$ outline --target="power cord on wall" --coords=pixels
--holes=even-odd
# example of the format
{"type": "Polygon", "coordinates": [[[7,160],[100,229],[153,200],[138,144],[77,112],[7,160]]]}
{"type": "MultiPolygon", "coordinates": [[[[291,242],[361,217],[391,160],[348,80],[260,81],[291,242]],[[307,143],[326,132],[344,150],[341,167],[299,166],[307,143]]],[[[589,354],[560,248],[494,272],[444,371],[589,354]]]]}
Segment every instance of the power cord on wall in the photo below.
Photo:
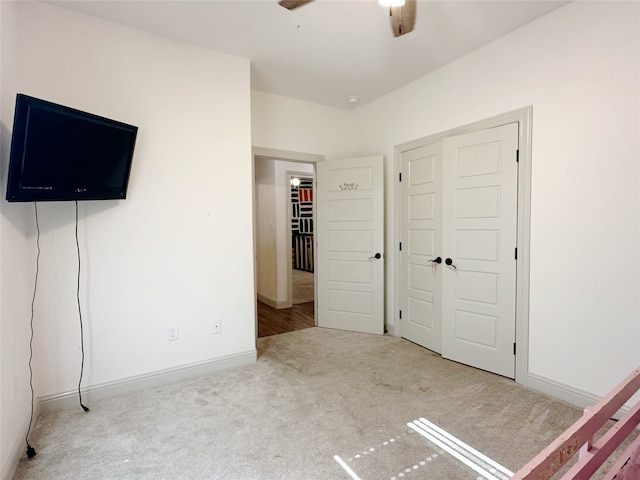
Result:
{"type": "Polygon", "coordinates": [[[78,393],[80,405],[85,412],[89,412],[91,410],[82,403],[81,383],[83,375],[85,355],[84,348],[84,341],[83,322],[80,299],[81,260],[78,235],[78,202],[76,199],[75,204],[75,236],[77,251],[78,266],[77,277],[77,289],[76,293],[78,310],[80,325],[81,353],[81,364],[80,375],[78,385],[78,393]]]}
{"type": "Polygon", "coordinates": [[[34,400],[33,377],[32,363],[33,355],[33,346],[34,330],[33,326],[34,318],[34,308],[38,282],[40,250],[40,232],[38,216],[37,202],[34,202],[35,217],[37,254],[36,259],[36,269],[31,307],[30,330],[30,340],[29,344],[30,352],[29,360],[28,364],[29,368],[29,381],[31,393],[31,412],[29,424],[25,439],[26,445],[26,454],[29,459],[33,458],[36,454],[35,449],[29,444],[29,436],[31,431],[34,415],[34,400]]]}
{"type": "MultiPolygon", "coordinates": [[[[34,404],[35,400],[33,384],[33,373],[32,364],[33,354],[34,324],[35,302],[37,291],[39,272],[39,260],[41,251],[40,246],[40,232],[37,203],[38,202],[34,202],[35,221],[36,229],[36,243],[37,249],[35,278],[31,305],[30,328],[30,340],[29,345],[30,353],[28,365],[29,369],[29,382],[31,394],[31,411],[28,429],[25,437],[27,457],[30,459],[36,456],[36,451],[29,442],[29,437],[31,432],[34,416],[34,404]]],[[[76,295],[80,325],[81,349],[82,356],[81,361],[80,377],[78,384],[79,404],[86,413],[91,410],[82,403],[81,384],[83,375],[85,354],[84,349],[84,340],[83,323],[80,298],[81,260],[78,233],[78,202],[75,200],[75,236],[78,262],[77,283],[76,295]]]]}

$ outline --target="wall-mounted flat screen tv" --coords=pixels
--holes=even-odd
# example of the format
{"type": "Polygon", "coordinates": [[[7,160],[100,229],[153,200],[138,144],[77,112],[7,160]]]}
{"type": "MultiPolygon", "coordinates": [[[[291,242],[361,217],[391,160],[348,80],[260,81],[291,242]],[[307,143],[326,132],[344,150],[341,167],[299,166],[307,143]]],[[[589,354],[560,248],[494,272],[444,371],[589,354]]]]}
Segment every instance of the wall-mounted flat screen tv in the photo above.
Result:
{"type": "Polygon", "coordinates": [[[126,197],[131,166],[138,127],[22,94],[18,94],[16,100],[7,185],[6,199],[11,202],[30,201],[60,201],[122,199],[126,197]]]}

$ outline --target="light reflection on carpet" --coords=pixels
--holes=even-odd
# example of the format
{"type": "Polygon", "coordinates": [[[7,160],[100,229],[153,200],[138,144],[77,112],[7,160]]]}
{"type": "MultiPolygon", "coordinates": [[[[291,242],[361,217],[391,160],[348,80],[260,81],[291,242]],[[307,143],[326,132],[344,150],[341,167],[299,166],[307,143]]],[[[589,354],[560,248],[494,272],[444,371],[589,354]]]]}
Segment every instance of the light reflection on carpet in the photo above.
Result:
{"type": "Polygon", "coordinates": [[[334,459],[353,480],[408,480],[412,478],[427,478],[432,479],[455,478],[474,480],[508,480],[513,474],[512,472],[424,418],[407,423],[409,430],[390,437],[385,438],[375,445],[370,445],[343,457],[335,454],[334,459]],[[397,458],[416,458],[412,465],[397,465],[397,458]]]}

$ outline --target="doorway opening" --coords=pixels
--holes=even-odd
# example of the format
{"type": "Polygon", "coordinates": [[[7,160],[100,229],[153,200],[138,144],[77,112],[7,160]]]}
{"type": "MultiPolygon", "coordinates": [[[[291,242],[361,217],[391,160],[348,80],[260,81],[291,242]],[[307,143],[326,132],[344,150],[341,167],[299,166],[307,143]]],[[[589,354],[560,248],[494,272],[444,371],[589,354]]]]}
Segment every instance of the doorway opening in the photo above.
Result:
{"type": "Polygon", "coordinates": [[[315,262],[314,219],[314,188],[315,162],[323,160],[322,156],[258,148],[253,148],[254,184],[254,243],[256,306],[256,333],[258,338],[316,326],[315,262]]]}
{"type": "Polygon", "coordinates": [[[294,306],[314,302],[315,281],[314,276],[315,269],[314,222],[314,180],[312,176],[289,173],[290,187],[290,203],[289,210],[291,217],[289,221],[291,232],[291,274],[292,302],[294,306]]]}

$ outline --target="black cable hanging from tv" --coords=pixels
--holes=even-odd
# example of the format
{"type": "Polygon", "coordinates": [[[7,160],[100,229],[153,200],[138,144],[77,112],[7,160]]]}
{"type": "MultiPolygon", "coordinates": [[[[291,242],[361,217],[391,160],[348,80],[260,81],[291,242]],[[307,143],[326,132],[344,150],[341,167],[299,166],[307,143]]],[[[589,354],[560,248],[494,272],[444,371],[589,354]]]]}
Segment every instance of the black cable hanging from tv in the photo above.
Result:
{"type": "Polygon", "coordinates": [[[77,287],[76,294],[79,318],[80,326],[81,354],[81,362],[80,375],[78,385],[78,396],[80,405],[85,412],[89,412],[91,410],[83,404],[82,399],[81,386],[83,374],[85,354],[84,349],[84,341],[83,322],[80,299],[80,289],[81,267],[81,260],[78,236],[78,202],[76,199],[75,204],[75,235],[77,254],[78,265],[77,276],[77,287]]]}
{"type": "Polygon", "coordinates": [[[34,202],[36,234],[36,244],[37,250],[35,278],[31,306],[30,329],[30,340],[29,345],[30,353],[28,365],[29,369],[29,382],[31,393],[31,411],[28,429],[25,437],[26,447],[26,452],[28,459],[32,459],[36,455],[36,451],[29,442],[29,438],[31,431],[34,415],[34,400],[33,377],[32,361],[33,357],[33,346],[34,330],[33,326],[34,320],[34,308],[37,290],[39,272],[40,244],[40,232],[38,216],[37,202],[34,202]]]}

